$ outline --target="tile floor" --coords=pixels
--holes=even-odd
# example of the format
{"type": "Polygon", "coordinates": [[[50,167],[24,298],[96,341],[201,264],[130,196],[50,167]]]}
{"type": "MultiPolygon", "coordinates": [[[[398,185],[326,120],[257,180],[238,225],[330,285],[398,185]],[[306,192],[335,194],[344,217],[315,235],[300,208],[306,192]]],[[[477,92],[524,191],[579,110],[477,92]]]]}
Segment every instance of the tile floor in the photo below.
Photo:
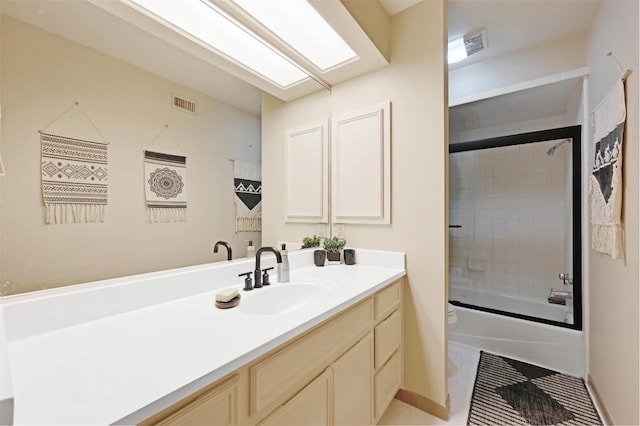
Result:
{"type": "Polygon", "coordinates": [[[479,360],[479,349],[449,341],[449,358],[452,363],[450,376],[448,381],[451,407],[449,420],[445,421],[415,408],[398,400],[394,400],[381,419],[378,425],[466,425],[471,396],[475,380],[476,371],[479,360]]]}

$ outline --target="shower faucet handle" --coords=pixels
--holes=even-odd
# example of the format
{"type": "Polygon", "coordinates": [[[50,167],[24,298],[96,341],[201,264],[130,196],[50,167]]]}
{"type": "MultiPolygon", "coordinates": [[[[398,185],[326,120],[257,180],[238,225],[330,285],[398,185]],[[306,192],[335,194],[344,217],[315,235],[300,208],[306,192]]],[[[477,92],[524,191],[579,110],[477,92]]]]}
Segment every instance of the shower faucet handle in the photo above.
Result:
{"type": "Polygon", "coordinates": [[[560,273],[559,275],[559,279],[562,280],[565,285],[573,285],[573,281],[571,278],[569,273],[560,273]]]}

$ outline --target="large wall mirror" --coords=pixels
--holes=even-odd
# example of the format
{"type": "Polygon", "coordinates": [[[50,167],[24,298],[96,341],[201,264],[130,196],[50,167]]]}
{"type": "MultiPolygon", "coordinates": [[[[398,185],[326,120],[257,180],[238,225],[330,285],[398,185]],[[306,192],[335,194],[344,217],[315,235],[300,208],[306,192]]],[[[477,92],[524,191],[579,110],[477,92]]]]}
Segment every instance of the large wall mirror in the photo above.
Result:
{"type": "MultiPolygon", "coordinates": [[[[224,253],[214,254],[212,248],[217,239],[231,242],[235,258],[244,256],[248,239],[260,246],[262,232],[236,232],[234,214],[233,162],[262,163],[262,156],[261,90],[216,67],[201,55],[188,52],[178,43],[165,42],[88,1],[2,1],[1,8],[1,150],[6,176],[0,177],[0,296],[223,260],[224,253]],[[108,144],[108,201],[103,222],[46,224],[41,181],[40,130],[52,129],[80,138],[104,139],[108,144]],[[147,223],[142,153],[149,148],[187,157],[187,222],[147,223]],[[176,95],[195,104],[195,111],[184,111],[171,103],[176,95]]],[[[308,95],[328,109],[328,91],[314,82],[316,94],[308,95]]],[[[263,201],[281,197],[281,187],[265,187],[263,201]]],[[[286,103],[268,94],[266,102],[286,103]]]]}

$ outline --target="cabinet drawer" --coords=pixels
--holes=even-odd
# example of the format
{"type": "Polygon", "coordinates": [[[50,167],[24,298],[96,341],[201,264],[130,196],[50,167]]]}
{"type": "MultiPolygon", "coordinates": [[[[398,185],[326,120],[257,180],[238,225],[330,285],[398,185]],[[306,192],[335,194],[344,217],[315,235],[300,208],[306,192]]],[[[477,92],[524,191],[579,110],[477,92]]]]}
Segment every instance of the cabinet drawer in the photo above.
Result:
{"type": "Polygon", "coordinates": [[[196,426],[205,425],[233,425],[237,424],[237,389],[239,377],[235,377],[211,390],[206,392],[201,395],[191,403],[181,409],[163,420],[157,423],[158,426],[187,426],[191,425],[196,426]]]}
{"type": "Polygon", "coordinates": [[[401,384],[401,369],[400,356],[398,351],[396,351],[389,361],[378,372],[375,376],[374,383],[375,419],[378,421],[393,399],[401,384]]]}
{"type": "Polygon", "coordinates": [[[354,341],[367,329],[373,324],[373,300],[369,298],[325,324],[250,368],[251,394],[250,412],[252,416],[292,396],[301,389],[331,361],[331,357],[336,355],[354,341]]]}
{"type": "Polygon", "coordinates": [[[396,308],[400,302],[400,296],[401,282],[398,281],[377,293],[375,296],[375,316],[376,320],[382,319],[396,308]]]}
{"type": "Polygon", "coordinates": [[[397,350],[400,345],[401,335],[401,328],[400,315],[398,311],[395,311],[394,313],[375,327],[375,353],[374,351],[375,367],[376,370],[382,366],[393,353],[397,350]]]}

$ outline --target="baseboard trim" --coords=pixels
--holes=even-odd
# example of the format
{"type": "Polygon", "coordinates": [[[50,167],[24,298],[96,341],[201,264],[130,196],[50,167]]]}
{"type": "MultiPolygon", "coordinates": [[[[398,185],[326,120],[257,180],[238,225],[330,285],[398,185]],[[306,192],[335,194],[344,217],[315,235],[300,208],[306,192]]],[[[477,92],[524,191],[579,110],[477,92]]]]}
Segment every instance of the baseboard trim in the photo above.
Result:
{"type": "Polygon", "coordinates": [[[395,398],[420,410],[435,416],[444,420],[448,420],[450,408],[450,402],[449,395],[447,395],[446,405],[441,405],[430,399],[406,389],[400,389],[396,394],[395,398]]]}
{"type": "Polygon", "coordinates": [[[590,374],[589,374],[587,378],[587,386],[588,390],[595,400],[596,407],[600,415],[605,418],[602,419],[605,425],[611,425],[616,424],[612,420],[610,415],[604,404],[600,395],[598,392],[594,382],[590,374]]]}

